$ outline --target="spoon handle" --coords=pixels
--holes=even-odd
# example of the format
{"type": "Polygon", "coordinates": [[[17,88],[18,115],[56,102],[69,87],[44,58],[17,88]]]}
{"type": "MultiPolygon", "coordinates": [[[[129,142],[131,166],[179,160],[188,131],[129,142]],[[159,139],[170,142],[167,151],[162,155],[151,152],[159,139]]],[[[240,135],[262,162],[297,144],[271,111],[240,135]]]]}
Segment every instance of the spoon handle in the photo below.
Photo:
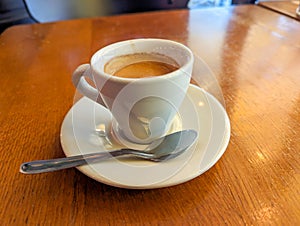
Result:
{"type": "Polygon", "coordinates": [[[36,174],[40,173],[49,172],[75,167],[83,165],[90,163],[97,162],[119,156],[129,154],[126,150],[122,149],[121,150],[117,150],[108,152],[101,152],[89,154],[73,156],[69,157],[61,158],[46,160],[39,160],[28,162],[22,163],[20,167],[20,172],[26,174],[36,174]]]}

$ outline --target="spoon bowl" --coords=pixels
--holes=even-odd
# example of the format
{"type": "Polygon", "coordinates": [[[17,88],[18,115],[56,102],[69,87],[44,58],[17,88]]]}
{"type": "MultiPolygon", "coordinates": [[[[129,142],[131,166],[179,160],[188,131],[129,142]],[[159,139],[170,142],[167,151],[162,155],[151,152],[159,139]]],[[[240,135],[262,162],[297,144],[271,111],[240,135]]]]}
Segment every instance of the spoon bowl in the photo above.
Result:
{"type": "Polygon", "coordinates": [[[126,148],[118,150],[104,152],[100,152],[82,155],[70,156],[71,157],[53,159],[45,160],[39,160],[28,162],[21,164],[20,168],[20,172],[26,174],[34,174],[55,171],[79,166],[98,162],[106,160],[111,158],[123,156],[131,156],[156,162],[160,162],[174,158],[181,154],[193,144],[197,137],[197,132],[193,130],[184,130],[182,131],[176,132],[165,136],[154,141],[143,151],[131,149],[126,148]]]}

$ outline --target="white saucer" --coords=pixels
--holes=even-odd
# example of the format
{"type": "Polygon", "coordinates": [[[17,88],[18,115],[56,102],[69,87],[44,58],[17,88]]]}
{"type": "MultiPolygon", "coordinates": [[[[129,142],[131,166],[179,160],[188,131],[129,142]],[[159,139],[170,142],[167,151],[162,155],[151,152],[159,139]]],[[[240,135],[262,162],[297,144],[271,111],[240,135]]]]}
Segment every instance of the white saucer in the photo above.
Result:
{"type": "MultiPolygon", "coordinates": [[[[230,123],[226,112],[222,105],[211,95],[200,88],[191,84],[185,99],[179,111],[179,117],[176,118],[171,129],[173,131],[184,129],[195,129],[198,133],[198,139],[185,153],[174,159],[159,163],[154,163],[146,160],[128,159],[114,159],[98,163],[77,167],[81,172],[98,181],[106,184],[118,187],[136,189],[148,189],[165,187],[179,184],[192,179],[200,175],[209,169],[218,161],[225,151],[230,138],[230,123]]],[[[120,147],[117,145],[111,144],[104,138],[99,136],[96,130],[99,126],[110,130],[112,116],[108,110],[83,96],[70,110],[67,114],[63,122],[61,130],[61,142],[64,153],[68,156],[109,150],[120,147]]]]}

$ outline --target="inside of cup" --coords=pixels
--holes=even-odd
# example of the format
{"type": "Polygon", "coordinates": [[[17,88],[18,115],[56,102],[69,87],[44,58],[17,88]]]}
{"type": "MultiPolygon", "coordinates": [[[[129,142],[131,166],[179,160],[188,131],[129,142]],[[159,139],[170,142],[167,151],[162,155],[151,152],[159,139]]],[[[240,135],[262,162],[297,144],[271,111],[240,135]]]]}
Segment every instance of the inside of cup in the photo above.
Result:
{"type": "MultiPolygon", "coordinates": [[[[176,63],[180,67],[186,65],[193,57],[192,53],[188,48],[181,44],[173,41],[168,40],[152,39],[139,39],[135,40],[131,40],[120,42],[107,46],[95,53],[92,58],[91,63],[94,69],[100,72],[104,72],[105,66],[109,61],[118,56],[123,56],[135,54],[140,54],[144,53],[153,54],[157,55],[156,59],[163,62],[172,64],[176,63]]],[[[137,62],[137,60],[147,60],[142,57],[140,59],[136,59],[133,61],[137,62]]]]}
{"type": "Polygon", "coordinates": [[[137,53],[125,55],[118,56],[112,59],[106,63],[104,67],[104,71],[109,74],[113,74],[123,68],[131,64],[135,64],[136,63],[153,61],[158,62],[162,62],[173,66],[177,69],[179,67],[178,63],[172,58],[168,56],[153,52],[149,53],[143,52],[141,53],[137,53]]]}

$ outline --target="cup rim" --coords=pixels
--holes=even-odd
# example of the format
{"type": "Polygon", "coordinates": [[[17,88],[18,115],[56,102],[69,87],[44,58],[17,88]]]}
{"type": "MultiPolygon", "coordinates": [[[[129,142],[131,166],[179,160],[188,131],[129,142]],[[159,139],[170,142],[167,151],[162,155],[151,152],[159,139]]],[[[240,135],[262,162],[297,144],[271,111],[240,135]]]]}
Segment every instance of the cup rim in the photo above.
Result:
{"type": "Polygon", "coordinates": [[[90,61],[90,64],[93,71],[102,76],[113,81],[123,82],[128,83],[126,82],[146,81],[150,81],[157,80],[162,78],[167,79],[174,76],[179,71],[186,71],[189,66],[194,60],[194,56],[192,52],[188,47],[181,43],[171,40],[167,39],[151,38],[140,38],[136,39],[131,39],[113,43],[106,46],[100,49],[96,52],[93,55],[90,61]],[[101,54],[109,48],[117,47],[121,45],[124,45],[129,44],[133,42],[145,42],[143,41],[149,42],[158,41],[160,42],[171,43],[180,47],[189,53],[190,59],[184,64],[179,68],[169,73],[163,74],[163,76],[154,76],[138,78],[126,78],[122,77],[114,76],[99,69],[94,67],[96,59],[95,58],[100,54],[101,54]]]}

